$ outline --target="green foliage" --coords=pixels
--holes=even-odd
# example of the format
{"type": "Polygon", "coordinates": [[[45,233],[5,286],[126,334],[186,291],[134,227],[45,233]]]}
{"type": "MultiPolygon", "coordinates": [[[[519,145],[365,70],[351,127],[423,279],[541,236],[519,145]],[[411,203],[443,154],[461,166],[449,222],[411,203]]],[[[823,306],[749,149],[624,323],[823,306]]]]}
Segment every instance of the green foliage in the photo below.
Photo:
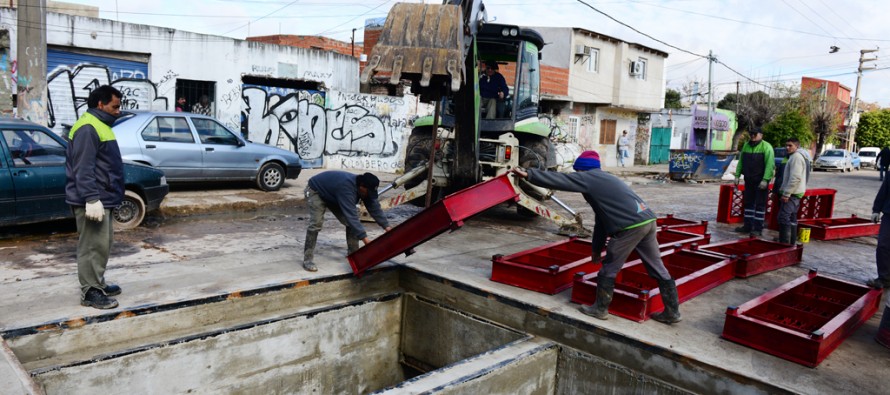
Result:
{"type": "Polygon", "coordinates": [[[883,147],[890,146],[890,108],[881,110],[864,113],[860,116],[855,138],[859,147],[883,147]]]}
{"type": "Polygon", "coordinates": [[[779,114],[771,121],[763,127],[764,133],[764,139],[770,143],[775,147],[781,147],[787,139],[793,137],[799,139],[802,146],[808,146],[815,136],[812,132],[809,118],[802,114],[797,110],[790,109],[779,114]]]}
{"type": "Polygon", "coordinates": [[[680,92],[672,89],[667,89],[665,96],[665,102],[664,107],[670,109],[678,109],[683,108],[681,101],[681,96],[680,92]]]}

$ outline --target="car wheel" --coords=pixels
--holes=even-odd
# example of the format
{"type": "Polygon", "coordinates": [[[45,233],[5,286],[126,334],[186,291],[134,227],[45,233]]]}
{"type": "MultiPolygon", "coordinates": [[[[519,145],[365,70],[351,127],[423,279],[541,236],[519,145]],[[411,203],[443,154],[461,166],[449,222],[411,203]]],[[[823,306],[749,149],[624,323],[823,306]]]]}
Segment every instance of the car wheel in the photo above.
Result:
{"type": "Polygon", "coordinates": [[[124,230],[136,228],[140,225],[146,214],[145,202],[140,195],[133,191],[127,189],[123,200],[119,206],[112,210],[112,214],[115,230],[124,230]]]}
{"type": "Polygon", "coordinates": [[[257,175],[257,184],[259,188],[265,191],[278,191],[284,183],[285,175],[283,167],[276,163],[270,162],[263,165],[257,175]]]}

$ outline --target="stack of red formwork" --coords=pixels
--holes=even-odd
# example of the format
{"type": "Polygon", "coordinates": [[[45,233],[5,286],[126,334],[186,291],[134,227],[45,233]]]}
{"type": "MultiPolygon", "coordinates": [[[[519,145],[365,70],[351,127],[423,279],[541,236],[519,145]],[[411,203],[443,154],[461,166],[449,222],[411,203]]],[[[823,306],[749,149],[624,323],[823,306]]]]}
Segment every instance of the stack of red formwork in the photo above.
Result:
{"type": "Polygon", "coordinates": [[[492,257],[493,262],[491,280],[551,295],[562,291],[572,286],[574,275],[579,272],[590,272],[599,270],[601,264],[593,263],[591,258],[592,248],[590,241],[571,238],[564,241],[556,242],[507,256],[497,255],[492,257]]]}
{"type": "Polygon", "coordinates": [[[779,357],[814,368],[823,360],[863,323],[869,319],[878,309],[881,291],[869,288],[862,285],[818,275],[814,270],[807,274],[740,306],[728,308],[722,337],[779,357]]]}
{"type": "Polygon", "coordinates": [[[657,226],[661,229],[668,229],[703,235],[707,234],[708,221],[699,221],[676,218],[673,214],[669,214],[665,217],[657,218],[657,226]]]}
{"type": "Polygon", "coordinates": [[[735,261],[735,276],[744,278],[765,272],[800,263],[802,259],[803,245],[792,245],[764,240],[757,238],[746,238],[696,247],[692,249],[725,257],[735,261]]]}
{"type": "MultiPolygon", "coordinates": [[[[808,189],[801,200],[797,218],[802,219],[830,218],[833,212],[836,189],[808,189]]],[[[742,194],[745,186],[740,184],[737,188],[733,185],[721,185],[718,201],[717,223],[738,223],[744,220],[744,211],[742,194]]],[[[769,192],[766,217],[769,229],[778,230],[777,218],[779,209],[779,200],[776,195],[769,192]]]]}
{"type": "Polygon", "coordinates": [[[865,218],[860,218],[853,214],[850,218],[826,218],[799,220],[798,223],[800,228],[809,228],[811,232],[810,238],[817,240],[830,240],[843,239],[867,236],[874,236],[878,234],[880,228],[879,224],[874,223],[870,220],[865,218]]]}
{"type": "MultiPolygon", "coordinates": [[[[662,253],[662,259],[666,268],[676,282],[680,303],[684,302],[733,278],[733,265],[730,259],[700,252],[685,250],[670,250],[662,253]]],[[[612,301],[609,307],[609,313],[640,322],[647,320],[651,314],[664,310],[657,281],[649,275],[640,259],[625,264],[616,278],[612,301]]],[[[575,277],[575,282],[571,298],[572,303],[591,304],[596,300],[596,280],[598,273],[586,274],[579,273],[575,277]]]]}

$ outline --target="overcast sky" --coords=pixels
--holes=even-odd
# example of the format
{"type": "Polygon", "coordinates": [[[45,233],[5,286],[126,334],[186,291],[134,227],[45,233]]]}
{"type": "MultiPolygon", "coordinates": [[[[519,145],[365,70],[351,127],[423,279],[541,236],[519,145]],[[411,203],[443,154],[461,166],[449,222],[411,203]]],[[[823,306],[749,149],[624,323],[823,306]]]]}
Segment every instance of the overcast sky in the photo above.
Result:
{"type": "MultiPolygon", "coordinates": [[[[578,27],[669,52],[666,72],[668,88],[678,89],[691,81],[708,82],[708,61],[703,58],[711,49],[722,64],[714,66],[715,101],[728,92],[734,92],[739,80],[742,92],[765,88],[757,83],[769,85],[776,82],[799,84],[801,75],[841,82],[855,92],[860,50],[886,47],[876,52],[879,61],[868,63],[878,68],[863,73],[860,100],[890,107],[890,25],[887,21],[887,2],[883,0],[601,0],[485,0],[489,17],[497,22],[531,26],[555,26],[578,27]],[[835,53],[828,53],[832,45],[841,48],[835,53]]],[[[365,19],[384,17],[394,2],[379,0],[65,0],[69,2],[99,6],[101,18],[168,27],[195,32],[242,38],[252,35],[287,34],[327,36],[349,42],[354,27],[357,41],[361,41],[365,19]]]]}

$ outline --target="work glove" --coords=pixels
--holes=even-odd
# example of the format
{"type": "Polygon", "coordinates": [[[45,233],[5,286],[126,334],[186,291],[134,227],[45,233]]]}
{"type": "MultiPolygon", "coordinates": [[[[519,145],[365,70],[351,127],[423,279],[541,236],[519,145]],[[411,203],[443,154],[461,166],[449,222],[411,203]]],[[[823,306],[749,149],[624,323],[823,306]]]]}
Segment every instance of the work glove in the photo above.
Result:
{"type": "Polygon", "coordinates": [[[101,222],[103,220],[105,212],[103,204],[100,200],[95,200],[95,201],[87,203],[85,208],[86,210],[86,218],[93,221],[97,222],[101,222]]]}
{"type": "Polygon", "coordinates": [[[738,176],[737,175],[734,179],[734,186],[737,187],[738,187],[738,186],[740,182],[740,177],[738,176]]]}
{"type": "Polygon", "coordinates": [[[767,180],[763,180],[759,185],[759,189],[764,190],[768,188],[768,182],[767,180]]]}
{"type": "Polygon", "coordinates": [[[873,223],[877,223],[879,222],[881,217],[881,213],[876,212],[871,214],[871,219],[873,223]]]}

